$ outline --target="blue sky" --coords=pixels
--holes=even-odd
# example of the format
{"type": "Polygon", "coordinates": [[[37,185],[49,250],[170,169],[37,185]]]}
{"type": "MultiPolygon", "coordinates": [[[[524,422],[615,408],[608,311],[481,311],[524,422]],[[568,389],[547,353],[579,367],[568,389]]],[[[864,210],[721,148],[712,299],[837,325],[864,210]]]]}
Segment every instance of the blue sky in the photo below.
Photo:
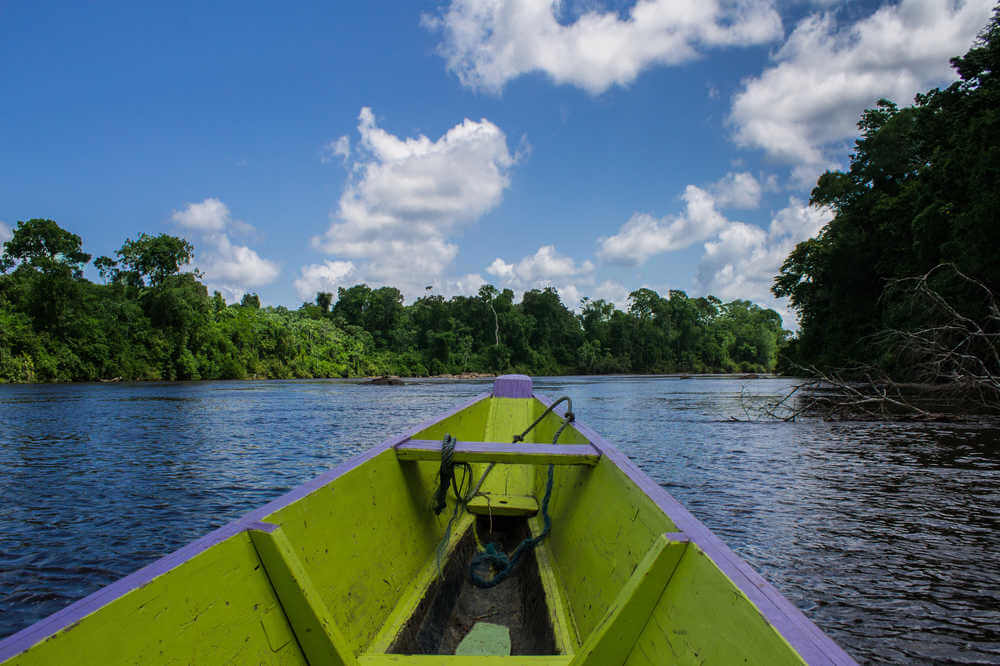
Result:
{"type": "Polygon", "coordinates": [[[570,307],[585,295],[625,305],[628,292],[643,286],[750,300],[787,312],[768,292],[771,279],[794,244],[816,233],[830,214],[805,205],[818,173],[846,165],[858,113],[884,95],[907,104],[915,93],[952,80],[947,58],[964,53],[989,18],[993,0],[901,0],[893,4],[833,0],[674,0],[612,1],[454,0],[450,2],[327,3],[295,6],[245,3],[174,3],[161,9],[116,3],[5,3],[0,10],[0,242],[20,220],[48,216],[83,238],[86,252],[109,255],[140,232],[177,234],[192,241],[207,284],[233,300],[252,290],[267,304],[296,306],[322,292],[361,282],[398,286],[411,301],[431,285],[441,294],[474,293],[484,281],[517,291],[553,285],[570,307]]]}

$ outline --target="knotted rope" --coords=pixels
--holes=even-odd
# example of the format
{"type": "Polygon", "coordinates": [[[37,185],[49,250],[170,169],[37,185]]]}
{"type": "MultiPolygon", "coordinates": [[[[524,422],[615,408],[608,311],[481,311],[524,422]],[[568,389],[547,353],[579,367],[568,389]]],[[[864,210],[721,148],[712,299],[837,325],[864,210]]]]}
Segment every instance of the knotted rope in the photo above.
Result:
{"type": "MultiPolygon", "coordinates": [[[[446,508],[448,487],[452,488],[456,502],[442,539],[439,543],[436,552],[438,575],[442,576],[441,562],[450,539],[454,524],[472,498],[479,494],[480,489],[496,463],[490,463],[476,484],[467,491],[462,491],[468,481],[471,487],[472,469],[469,463],[454,463],[454,451],[457,440],[447,433],[442,442],[441,462],[433,508],[435,514],[439,515],[446,508]],[[458,481],[454,471],[459,466],[464,472],[462,480],[458,481]]],[[[535,537],[524,539],[509,557],[497,543],[490,543],[470,560],[469,572],[471,582],[479,588],[488,588],[496,586],[511,574],[523,554],[536,546],[551,532],[551,519],[547,511],[553,486],[554,464],[548,464],[546,489],[541,506],[544,529],[535,537]],[[493,576],[488,578],[479,573],[484,568],[495,570],[493,576]]],[[[553,403],[530,425],[520,434],[513,437],[513,443],[523,442],[526,435],[532,430],[557,406],[563,402],[568,402],[567,410],[554,436],[552,444],[556,444],[565,428],[575,420],[571,398],[563,396],[553,403]]]]}
{"type": "MultiPolygon", "coordinates": [[[[551,519],[547,511],[553,486],[554,472],[554,464],[548,464],[546,489],[541,506],[543,529],[537,536],[524,539],[509,557],[496,543],[489,543],[484,550],[480,551],[471,559],[469,569],[470,581],[479,588],[490,588],[499,584],[511,574],[524,553],[535,548],[551,532],[551,519]],[[480,572],[494,570],[493,577],[486,577],[480,572]]],[[[569,404],[566,413],[560,426],[555,433],[552,444],[557,444],[562,432],[575,417],[572,411],[572,402],[568,396],[564,396],[552,404],[523,432],[513,438],[514,443],[519,442],[559,404],[565,401],[569,404]]]]}
{"type": "MultiPolygon", "coordinates": [[[[455,477],[454,473],[455,465],[453,460],[454,456],[454,450],[457,440],[447,433],[442,443],[438,485],[435,492],[433,510],[436,515],[440,515],[446,506],[447,491],[450,484],[453,489],[456,497],[462,497],[460,486],[455,477]]],[[[465,473],[462,484],[471,477],[471,465],[467,463],[459,463],[465,473]]]]}

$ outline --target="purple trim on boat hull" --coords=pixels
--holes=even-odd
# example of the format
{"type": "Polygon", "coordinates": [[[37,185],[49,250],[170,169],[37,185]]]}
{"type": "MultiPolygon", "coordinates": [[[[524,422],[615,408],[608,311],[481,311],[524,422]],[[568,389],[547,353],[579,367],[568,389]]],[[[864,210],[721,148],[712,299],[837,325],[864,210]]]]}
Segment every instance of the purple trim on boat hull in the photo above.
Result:
{"type": "Polygon", "coordinates": [[[261,522],[252,522],[245,525],[245,529],[265,532],[270,534],[277,530],[280,526],[276,524],[267,522],[261,522]]]}
{"type": "MultiPolygon", "coordinates": [[[[630,459],[590,427],[577,420],[572,424],[578,432],[585,437],[611,462],[621,469],[671,520],[688,538],[699,546],[757,607],[764,617],[789,643],[808,664],[856,665],[855,661],[774,587],[764,579],[664,489],[644,472],[630,459]]],[[[547,406],[553,402],[547,397],[535,394],[535,398],[547,406]]],[[[553,411],[560,413],[566,411],[563,406],[553,411]]]]}
{"type": "Polygon", "coordinates": [[[525,375],[519,374],[501,375],[495,379],[494,384],[493,396],[504,398],[528,398],[532,397],[533,384],[531,378],[525,375]]]}
{"type": "Polygon", "coordinates": [[[175,551],[20,631],[0,641],[0,662],[8,660],[124,595],[147,584],[157,577],[183,564],[209,548],[249,528],[272,532],[278,526],[262,521],[265,517],[297,501],[349,471],[406,440],[422,430],[469,407],[474,404],[490,397],[490,393],[482,393],[447,412],[388,439],[365,452],[342,463],[263,506],[175,551]]]}

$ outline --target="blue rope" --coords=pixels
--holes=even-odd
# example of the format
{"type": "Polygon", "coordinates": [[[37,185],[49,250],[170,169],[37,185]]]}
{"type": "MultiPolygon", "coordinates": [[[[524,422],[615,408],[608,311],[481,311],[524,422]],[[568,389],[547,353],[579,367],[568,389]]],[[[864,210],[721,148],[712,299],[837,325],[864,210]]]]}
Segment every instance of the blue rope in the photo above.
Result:
{"type": "MultiPolygon", "coordinates": [[[[456,499],[452,515],[446,526],[445,532],[435,551],[439,578],[442,576],[442,559],[450,539],[454,524],[470,500],[479,493],[480,488],[496,463],[490,463],[474,488],[471,483],[472,469],[470,463],[454,463],[454,450],[458,440],[446,433],[442,443],[442,451],[437,488],[435,489],[433,511],[439,516],[447,505],[448,486],[452,487],[456,499]],[[461,482],[455,474],[455,467],[461,467],[464,472],[461,482]],[[467,482],[470,488],[466,493],[462,491],[467,482]]],[[[544,528],[537,536],[524,539],[510,557],[495,543],[491,543],[471,558],[469,570],[471,582],[482,589],[496,586],[510,575],[524,553],[535,548],[550,533],[552,525],[548,510],[554,479],[554,464],[549,464],[547,472],[547,485],[541,506],[544,528]],[[484,567],[495,571],[492,577],[487,578],[479,573],[484,567]]],[[[515,443],[524,441],[525,436],[562,402],[567,402],[568,406],[562,422],[553,439],[553,444],[557,444],[560,436],[569,423],[575,420],[570,399],[564,396],[553,403],[523,432],[513,438],[515,443]]]]}
{"type": "Polygon", "coordinates": [[[510,557],[495,543],[488,543],[484,550],[479,552],[471,558],[469,572],[472,583],[481,588],[490,588],[499,584],[511,574],[521,557],[525,552],[532,549],[548,535],[551,529],[551,520],[547,510],[553,485],[554,464],[549,464],[548,469],[546,490],[541,507],[544,524],[542,532],[536,537],[524,539],[510,557]],[[491,578],[483,577],[479,572],[484,566],[492,568],[495,572],[491,578]]]}
{"type": "MultiPolygon", "coordinates": [[[[551,532],[551,519],[547,511],[553,486],[554,472],[554,464],[549,464],[547,472],[547,484],[541,507],[544,528],[537,536],[524,539],[518,546],[510,557],[495,543],[491,543],[471,558],[469,567],[470,581],[479,588],[492,588],[508,578],[524,553],[535,548],[551,532]],[[484,570],[488,571],[492,568],[494,575],[488,578],[479,573],[484,570]]],[[[514,437],[515,442],[523,441],[524,436],[561,402],[568,401],[568,407],[563,422],[557,430],[552,442],[556,445],[564,429],[575,419],[572,409],[572,402],[568,397],[564,397],[551,404],[545,412],[520,435],[514,437]]]]}

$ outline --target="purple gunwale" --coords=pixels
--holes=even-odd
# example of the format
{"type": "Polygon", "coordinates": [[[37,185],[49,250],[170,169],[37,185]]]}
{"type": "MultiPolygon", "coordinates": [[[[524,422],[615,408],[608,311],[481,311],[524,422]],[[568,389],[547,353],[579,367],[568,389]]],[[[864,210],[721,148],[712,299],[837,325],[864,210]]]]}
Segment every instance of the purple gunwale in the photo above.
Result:
{"type": "MultiPolygon", "coordinates": [[[[852,658],[777,590],[754,570],[662,487],[646,474],[629,458],[589,426],[575,419],[573,427],[583,436],[605,457],[625,473],[671,520],[682,532],[668,535],[675,540],[680,540],[682,536],[697,544],[755,605],[767,621],[779,632],[808,664],[857,665],[856,661],[852,658]]],[[[552,400],[543,395],[533,394],[545,406],[552,405],[552,400]]],[[[557,407],[554,412],[561,415],[565,413],[565,407],[557,407]]]]}
{"type": "Polygon", "coordinates": [[[0,663],[5,661],[79,621],[104,606],[132,591],[144,586],[157,577],[185,563],[211,547],[237,534],[251,529],[271,532],[278,527],[262,520],[267,516],[299,500],[380,454],[411,438],[414,434],[491,396],[487,391],[446,412],[385,440],[374,447],[350,459],[236,520],[221,527],[113,583],[77,601],[57,612],[0,641],[0,663]]]}

